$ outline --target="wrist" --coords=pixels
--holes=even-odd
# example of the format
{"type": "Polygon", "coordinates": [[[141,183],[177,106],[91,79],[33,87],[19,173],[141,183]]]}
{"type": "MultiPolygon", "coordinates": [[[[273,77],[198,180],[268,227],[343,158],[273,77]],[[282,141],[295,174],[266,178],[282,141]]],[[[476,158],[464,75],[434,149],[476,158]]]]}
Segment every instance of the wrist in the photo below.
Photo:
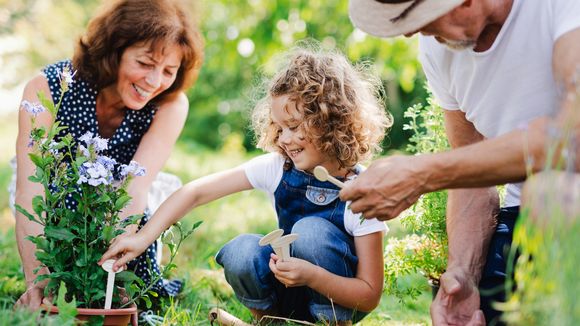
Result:
{"type": "Polygon", "coordinates": [[[318,288],[317,285],[317,280],[321,279],[320,278],[319,276],[322,268],[318,266],[311,263],[309,263],[310,267],[307,273],[306,278],[306,286],[310,287],[310,288],[314,289],[318,288]]]}
{"type": "Polygon", "coordinates": [[[446,272],[451,274],[460,276],[462,278],[473,282],[473,284],[478,285],[481,278],[481,274],[482,272],[483,266],[479,264],[454,264],[450,262],[447,267],[446,272]]]}
{"type": "Polygon", "coordinates": [[[418,156],[416,161],[418,170],[416,173],[421,176],[423,181],[421,193],[425,193],[432,192],[447,188],[451,182],[453,173],[448,171],[448,162],[444,159],[441,158],[440,154],[423,154],[418,156]]]}

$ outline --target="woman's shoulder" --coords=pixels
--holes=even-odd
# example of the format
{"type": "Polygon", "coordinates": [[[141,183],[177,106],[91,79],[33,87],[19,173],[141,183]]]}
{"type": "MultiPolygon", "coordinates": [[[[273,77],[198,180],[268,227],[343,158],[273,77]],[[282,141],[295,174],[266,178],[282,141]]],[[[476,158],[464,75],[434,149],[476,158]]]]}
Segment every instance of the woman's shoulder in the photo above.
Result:
{"type": "Polygon", "coordinates": [[[43,74],[38,74],[27,82],[25,86],[24,92],[27,93],[36,94],[39,92],[37,91],[42,91],[47,95],[49,95],[45,93],[49,91],[49,89],[47,77],[43,74]]]}

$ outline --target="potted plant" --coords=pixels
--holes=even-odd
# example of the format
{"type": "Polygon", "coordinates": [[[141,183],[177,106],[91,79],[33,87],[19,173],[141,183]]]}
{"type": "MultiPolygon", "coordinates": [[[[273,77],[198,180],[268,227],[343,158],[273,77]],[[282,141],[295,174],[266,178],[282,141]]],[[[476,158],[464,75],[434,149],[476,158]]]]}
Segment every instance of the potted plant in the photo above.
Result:
{"type": "MultiPolygon", "coordinates": [[[[439,191],[422,195],[414,206],[404,212],[400,220],[403,227],[410,233],[400,239],[395,238],[390,239],[385,249],[385,283],[386,281],[385,292],[398,298],[401,302],[408,298],[414,299],[422,292],[423,284],[406,285],[402,276],[408,276],[419,273],[425,277],[433,292],[433,298],[439,286],[439,278],[446,268],[447,262],[446,206],[447,196],[447,191],[439,191]]],[[[443,111],[433,103],[432,98],[428,97],[428,106],[418,104],[408,108],[404,115],[410,121],[402,127],[413,132],[407,149],[412,153],[417,154],[438,152],[449,148],[445,133],[443,119],[443,111]]]]}
{"type": "MultiPolygon", "coordinates": [[[[38,269],[46,267],[51,273],[38,276],[36,282],[47,281],[45,297],[58,292],[57,305],[69,307],[72,303],[78,310],[77,319],[86,320],[107,315],[124,315],[123,321],[113,321],[114,324],[127,324],[132,315],[136,318],[135,300],[142,296],[148,306],[152,305],[146,296],[155,280],[146,284],[132,272],[126,271],[117,274],[116,280],[124,286],[127,300],[122,303],[119,295],[113,297],[113,307],[122,308],[111,311],[103,311],[108,274],[97,263],[113,238],[122,234],[126,226],[136,223],[141,216],[135,215],[121,220],[120,213],[131,199],[127,192],[127,187],[132,177],[143,175],[146,170],[133,160],[129,165],[119,164],[101,153],[107,148],[107,140],[87,132],[76,143],[70,134],[65,135],[67,127],[56,121],[50,128],[36,127],[34,119],[42,110],[48,110],[55,119],[62,100],[73,81],[74,72],[66,68],[61,74],[61,97],[56,105],[46,98],[42,93],[38,94],[41,103],[23,102],[23,108],[31,113],[32,127],[29,157],[36,167],[35,174],[28,179],[42,185],[43,193],[33,198],[32,213],[17,205],[16,209],[30,220],[43,225],[44,231],[41,235],[26,237],[36,245],[36,256],[41,265],[38,269]]],[[[180,236],[176,244],[170,245],[171,254],[170,261],[164,272],[176,266],[171,262],[181,243],[193,230],[184,233],[179,226],[180,236]]],[[[54,313],[59,308],[51,306],[44,308],[54,313]]]]}

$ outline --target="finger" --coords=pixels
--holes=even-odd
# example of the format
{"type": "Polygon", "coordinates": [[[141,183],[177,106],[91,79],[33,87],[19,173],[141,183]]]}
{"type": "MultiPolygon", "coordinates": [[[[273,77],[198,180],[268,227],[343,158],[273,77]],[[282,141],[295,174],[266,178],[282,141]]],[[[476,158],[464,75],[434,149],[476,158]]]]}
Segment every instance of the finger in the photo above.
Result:
{"type": "Polygon", "coordinates": [[[279,272],[279,271],[277,267],[276,262],[272,259],[270,259],[269,264],[270,269],[276,276],[279,272]]]}
{"type": "Polygon", "coordinates": [[[102,265],[105,261],[113,258],[117,256],[120,252],[120,250],[114,245],[112,245],[102,256],[98,263],[100,265],[102,265]]]}
{"type": "Polygon", "coordinates": [[[441,288],[446,293],[444,294],[452,295],[456,294],[460,291],[461,287],[461,285],[459,281],[452,275],[445,273],[441,276],[441,288]]]}
{"type": "Polygon", "coordinates": [[[119,258],[117,259],[113,265],[113,269],[116,273],[116,271],[124,269],[126,264],[132,260],[136,257],[136,255],[130,252],[127,252],[119,258]]]}
{"type": "Polygon", "coordinates": [[[471,319],[468,323],[467,326],[484,326],[486,322],[485,319],[485,317],[482,311],[483,310],[478,310],[476,311],[475,311],[471,319]]]}
{"type": "Polygon", "coordinates": [[[368,197],[361,197],[363,198],[356,199],[352,201],[349,205],[349,209],[354,213],[363,213],[364,216],[368,216],[369,217],[373,215],[369,215],[367,214],[373,210],[372,199],[368,197]]]}
{"type": "Polygon", "coordinates": [[[358,178],[346,183],[339,193],[339,196],[342,201],[353,201],[358,199],[365,195],[363,193],[359,188],[360,178],[358,178]]]}
{"type": "Polygon", "coordinates": [[[48,306],[52,305],[52,300],[46,297],[42,299],[42,303],[46,305],[50,305],[48,306]]]}

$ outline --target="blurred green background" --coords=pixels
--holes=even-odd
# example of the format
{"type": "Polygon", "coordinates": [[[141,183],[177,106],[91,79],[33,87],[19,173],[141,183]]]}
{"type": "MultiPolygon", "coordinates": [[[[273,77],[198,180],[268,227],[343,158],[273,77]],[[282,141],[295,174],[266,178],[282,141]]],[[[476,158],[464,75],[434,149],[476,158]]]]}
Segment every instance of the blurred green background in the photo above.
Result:
{"type": "MultiPolygon", "coordinates": [[[[405,108],[425,98],[424,79],[416,55],[416,40],[402,38],[382,40],[367,35],[353,27],[348,18],[347,10],[348,0],[315,1],[295,0],[263,0],[237,1],[212,0],[208,1],[188,2],[200,22],[201,30],[206,42],[205,59],[198,82],[188,93],[191,105],[188,121],[180,141],[213,149],[220,148],[229,137],[241,136],[246,149],[253,150],[252,138],[247,129],[247,114],[251,107],[252,90],[263,72],[271,72],[268,64],[273,56],[282,52],[300,40],[311,39],[319,41],[323,47],[340,49],[354,62],[371,61],[375,71],[379,74],[384,82],[388,110],[394,115],[395,123],[384,144],[385,149],[402,149],[409,135],[402,130],[402,113],[405,108]]],[[[100,2],[92,0],[0,0],[0,87],[4,94],[34,75],[45,65],[61,59],[71,57],[77,39],[100,2]]],[[[17,102],[12,102],[12,107],[3,107],[2,112],[16,110],[17,102]]]]}

